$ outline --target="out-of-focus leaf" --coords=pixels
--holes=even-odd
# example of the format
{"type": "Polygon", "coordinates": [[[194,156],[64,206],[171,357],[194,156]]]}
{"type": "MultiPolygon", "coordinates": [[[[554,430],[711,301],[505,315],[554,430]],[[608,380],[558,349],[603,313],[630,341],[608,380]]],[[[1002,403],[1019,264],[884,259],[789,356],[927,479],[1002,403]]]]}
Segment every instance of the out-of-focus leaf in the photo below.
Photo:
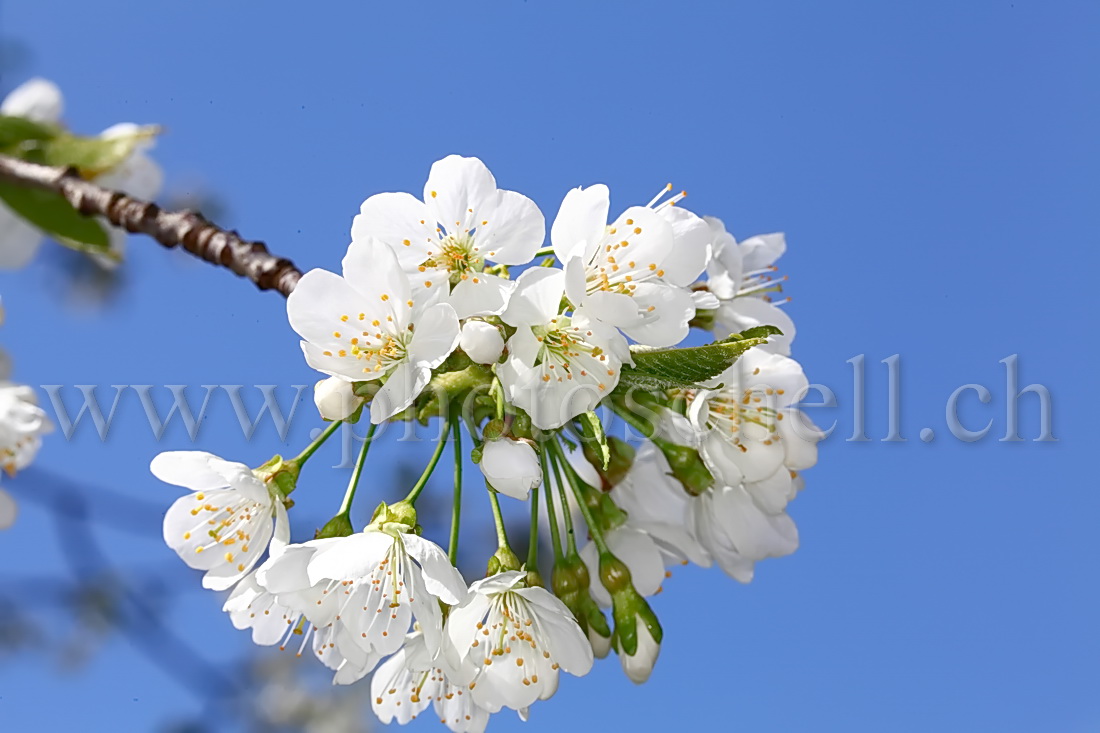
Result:
{"type": "Polygon", "coordinates": [[[66,246],[78,245],[80,249],[87,251],[104,252],[109,249],[109,237],[98,221],[81,215],[61,195],[50,192],[24,188],[0,181],[0,199],[17,214],[66,246]]]}
{"type": "Polygon", "coordinates": [[[27,141],[47,141],[56,137],[60,131],[56,126],[15,116],[0,115],[0,150],[15,152],[14,148],[27,141]]]}
{"type": "Polygon", "coordinates": [[[68,133],[62,133],[40,145],[42,163],[49,165],[75,167],[84,178],[93,178],[116,167],[130,156],[138,144],[156,135],[159,128],[153,126],[137,127],[132,134],[114,136],[107,138],[97,137],[93,138],[76,136],[68,133]]]}

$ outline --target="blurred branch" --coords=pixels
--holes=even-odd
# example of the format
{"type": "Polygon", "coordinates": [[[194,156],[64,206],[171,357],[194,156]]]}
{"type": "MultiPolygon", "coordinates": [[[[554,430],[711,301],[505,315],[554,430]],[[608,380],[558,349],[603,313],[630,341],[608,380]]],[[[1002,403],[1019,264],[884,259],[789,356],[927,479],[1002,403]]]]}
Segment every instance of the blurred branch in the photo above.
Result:
{"type": "Polygon", "coordinates": [[[74,169],[41,165],[0,154],[0,180],[24,187],[56,193],[64,197],[75,210],[85,216],[102,216],[112,224],[129,232],[148,235],[167,248],[180,246],[185,251],[203,260],[228,269],[250,280],[261,290],[274,290],[287,297],[303,274],[290,260],[272,255],[264,243],[243,240],[236,232],[224,230],[206,220],[200,213],[192,211],[163,212],[156,204],[140,200],[82,179],[74,169]]]}

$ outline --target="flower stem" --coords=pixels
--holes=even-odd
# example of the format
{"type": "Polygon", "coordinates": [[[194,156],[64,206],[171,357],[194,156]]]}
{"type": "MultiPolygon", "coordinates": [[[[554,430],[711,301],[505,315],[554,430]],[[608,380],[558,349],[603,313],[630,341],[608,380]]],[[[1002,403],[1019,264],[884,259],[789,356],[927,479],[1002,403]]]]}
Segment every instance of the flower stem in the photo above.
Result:
{"type": "Polygon", "coordinates": [[[461,426],[458,419],[452,418],[451,424],[453,437],[454,467],[454,483],[452,511],[452,520],[448,551],[448,556],[452,565],[456,565],[457,559],[461,510],[462,482],[463,456],[461,448],[461,426]]]}
{"type": "Polygon", "coordinates": [[[587,504],[586,498],[579,477],[568,463],[560,446],[554,441],[553,447],[558,456],[559,462],[564,464],[563,469],[576,498],[579,508],[592,536],[593,541],[601,554],[609,553],[609,549],[603,536],[603,532],[587,504]]]}
{"type": "Polygon", "coordinates": [[[539,514],[539,492],[536,490],[530,493],[531,515],[530,524],[528,552],[526,566],[529,571],[537,571],[538,550],[539,536],[539,526],[538,522],[539,514]]]}
{"type": "Polygon", "coordinates": [[[340,508],[337,515],[348,515],[357,490],[357,486],[360,479],[361,474],[377,425],[371,424],[366,435],[360,452],[353,470],[351,478],[340,508]]]}
{"type": "MultiPolygon", "coordinates": [[[[561,503],[566,532],[567,548],[569,557],[577,553],[572,513],[570,509],[561,474],[557,456],[554,451],[549,456],[554,475],[555,483],[561,503]]],[[[560,449],[555,440],[549,440],[547,444],[560,449]]]]}
{"type": "Polygon", "coordinates": [[[556,560],[562,558],[560,531],[555,508],[551,485],[551,477],[548,469],[547,448],[544,443],[539,452],[540,465],[543,477],[543,486],[553,549],[556,560]]]}
{"type": "Polygon", "coordinates": [[[445,436],[442,436],[438,442],[435,450],[424,471],[413,487],[403,501],[413,505],[426,485],[440,459],[447,441],[445,436]]]}
{"type": "MultiPolygon", "coordinates": [[[[334,421],[297,456],[291,461],[301,467],[340,426],[343,425],[343,421],[334,421]]],[[[374,426],[372,425],[371,432],[373,432],[374,426]]]]}
{"type": "Polygon", "coordinates": [[[498,548],[503,550],[506,549],[510,551],[510,547],[508,541],[503,517],[497,493],[486,484],[486,486],[492,508],[498,541],[498,548]]]}

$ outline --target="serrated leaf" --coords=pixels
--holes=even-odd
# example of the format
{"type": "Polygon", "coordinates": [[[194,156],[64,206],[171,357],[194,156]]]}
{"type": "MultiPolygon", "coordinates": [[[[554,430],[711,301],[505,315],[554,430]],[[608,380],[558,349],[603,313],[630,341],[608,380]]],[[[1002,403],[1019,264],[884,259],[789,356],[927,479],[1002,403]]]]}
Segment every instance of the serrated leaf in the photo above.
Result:
{"type": "Polygon", "coordinates": [[[59,134],[60,129],[53,125],[34,121],[21,117],[0,115],[0,150],[8,150],[28,141],[43,141],[52,139],[59,134]]]}
{"type": "Polygon", "coordinates": [[[719,376],[735,363],[740,356],[751,348],[766,343],[768,335],[781,335],[781,331],[773,326],[758,326],[705,346],[655,350],[649,349],[631,349],[635,367],[623,367],[616,392],[632,388],[648,390],[687,389],[697,388],[706,382],[719,376]]]}
{"type": "Polygon", "coordinates": [[[98,221],[81,215],[61,195],[46,191],[25,188],[0,181],[0,199],[17,214],[63,244],[77,243],[87,250],[98,252],[104,252],[109,249],[109,237],[98,221]]]}
{"type": "Polygon", "coordinates": [[[594,449],[602,463],[602,468],[606,470],[610,462],[611,454],[602,422],[594,412],[590,411],[581,415],[575,421],[585,446],[594,449]]]}
{"type": "Polygon", "coordinates": [[[96,137],[83,137],[65,133],[60,134],[40,145],[40,159],[44,164],[58,166],[75,167],[84,178],[93,178],[115,168],[129,157],[139,143],[152,137],[157,134],[158,127],[137,127],[132,134],[113,136],[108,138],[96,137]]]}

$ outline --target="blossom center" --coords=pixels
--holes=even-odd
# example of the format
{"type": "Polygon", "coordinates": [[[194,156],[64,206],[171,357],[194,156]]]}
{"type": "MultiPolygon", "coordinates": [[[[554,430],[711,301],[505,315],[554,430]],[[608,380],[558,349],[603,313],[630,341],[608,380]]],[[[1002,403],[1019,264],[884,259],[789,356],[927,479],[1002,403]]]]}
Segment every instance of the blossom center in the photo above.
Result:
{"type": "Polygon", "coordinates": [[[424,263],[425,267],[444,270],[449,273],[449,278],[452,285],[468,278],[472,275],[482,272],[484,265],[485,259],[476,243],[476,239],[469,233],[449,234],[443,237],[440,242],[440,250],[432,255],[431,259],[424,263]]]}
{"type": "Polygon", "coordinates": [[[602,348],[587,341],[593,334],[592,330],[583,331],[572,323],[568,316],[558,316],[545,326],[536,326],[532,330],[540,344],[537,361],[542,370],[542,382],[561,382],[573,380],[575,375],[584,378],[595,378],[601,391],[607,388],[601,379],[603,374],[613,378],[615,370],[607,367],[607,356],[602,348]]]}

